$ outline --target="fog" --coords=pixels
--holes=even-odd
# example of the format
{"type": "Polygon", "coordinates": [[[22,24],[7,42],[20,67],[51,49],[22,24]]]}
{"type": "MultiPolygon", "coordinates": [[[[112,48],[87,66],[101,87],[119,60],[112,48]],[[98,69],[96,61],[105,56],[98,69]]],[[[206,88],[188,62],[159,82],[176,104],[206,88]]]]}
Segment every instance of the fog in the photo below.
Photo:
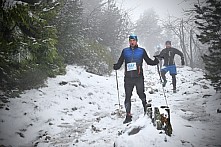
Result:
{"type": "Polygon", "coordinates": [[[155,1],[149,0],[139,0],[135,1],[127,0],[122,0],[117,2],[118,6],[125,10],[129,13],[132,20],[135,21],[137,20],[144,11],[148,9],[153,8],[155,12],[159,15],[160,19],[164,19],[168,18],[169,14],[170,16],[179,17],[183,17],[184,15],[184,10],[187,10],[194,7],[193,6],[194,1],[186,0],[153,0],[155,1]]]}
{"type": "MultiPolygon", "coordinates": [[[[221,5],[220,0],[96,0],[1,0],[0,40],[0,146],[81,146],[85,147],[92,146],[105,146],[113,147],[114,142],[116,147],[123,146],[137,147],[156,146],[221,146],[220,134],[221,130],[221,92],[221,15],[220,11],[221,5]],[[126,114],[124,107],[125,95],[124,80],[134,81],[140,79],[143,84],[148,100],[152,100],[152,108],[170,105],[171,119],[169,113],[165,113],[169,118],[165,120],[164,114],[157,115],[154,125],[159,126],[156,120],[163,123],[164,129],[169,129],[164,124],[171,120],[174,132],[167,142],[161,130],[157,131],[149,118],[143,116],[143,108],[139,97],[134,88],[135,95],[131,96],[133,120],[129,126],[123,124],[126,114]],[[153,61],[156,56],[163,57],[166,40],[172,41],[172,47],[167,55],[179,52],[175,57],[175,63],[177,67],[177,91],[173,94],[173,81],[168,72],[166,76],[168,80],[167,85],[163,87],[158,67],[146,65],[152,63],[145,55],[144,49],[153,61]],[[131,49],[128,36],[133,33],[137,35],[138,47],[131,49]],[[137,65],[129,73],[137,73],[125,79],[126,64],[137,65]],[[118,71],[114,68],[115,63],[120,63],[118,71]],[[192,5],[200,1],[206,1],[202,4],[192,5]],[[184,10],[194,9],[185,14],[184,10]],[[125,55],[125,50],[129,50],[130,53],[125,55]],[[123,61],[124,65],[119,62],[119,59],[123,61]],[[126,59],[127,55],[131,60],[126,59]]],[[[165,57],[162,61],[166,63],[165,57]]]]}

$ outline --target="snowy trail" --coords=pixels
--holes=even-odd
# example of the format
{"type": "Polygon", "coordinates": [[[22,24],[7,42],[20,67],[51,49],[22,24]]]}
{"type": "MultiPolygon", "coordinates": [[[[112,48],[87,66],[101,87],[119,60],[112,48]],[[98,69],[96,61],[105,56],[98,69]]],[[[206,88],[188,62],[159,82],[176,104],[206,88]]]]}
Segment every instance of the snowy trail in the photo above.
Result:
{"type": "MultiPolygon", "coordinates": [[[[133,122],[129,126],[122,124],[124,117],[117,116],[118,103],[115,76],[115,72],[109,77],[99,76],[88,73],[83,69],[77,66],[68,66],[66,75],[56,77],[47,81],[47,87],[25,91],[20,98],[11,99],[0,111],[1,118],[0,127],[0,145],[10,146],[36,146],[40,147],[47,146],[73,146],[82,147],[93,146],[95,147],[100,146],[113,147],[114,143],[118,147],[138,147],[154,146],[221,146],[220,134],[221,130],[221,114],[216,112],[217,108],[221,107],[221,100],[220,95],[216,94],[212,87],[210,86],[208,81],[203,79],[203,72],[197,69],[192,70],[188,67],[178,68],[177,83],[178,93],[172,93],[171,77],[167,74],[168,82],[165,88],[168,104],[171,110],[171,120],[173,128],[173,133],[171,137],[167,137],[167,143],[164,140],[166,136],[159,133],[148,118],[143,116],[143,110],[141,102],[136,93],[136,89],[134,89],[132,99],[132,108],[133,122]],[[143,128],[136,134],[132,135],[127,135],[130,130],[137,127],[143,128]]],[[[147,100],[151,99],[153,106],[166,105],[165,100],[157,72],[155,67],[148,67],[145,72],[145,83],[147,100]],[[153,94],[148,93],[151,89],[156,90],[153,94]]],[[[123,71],[118,71],[120,98],[120,104],[123,105],[124,100],[123,71]]],[[[120,109],[124,112],[124,108],[120,109]]]]}

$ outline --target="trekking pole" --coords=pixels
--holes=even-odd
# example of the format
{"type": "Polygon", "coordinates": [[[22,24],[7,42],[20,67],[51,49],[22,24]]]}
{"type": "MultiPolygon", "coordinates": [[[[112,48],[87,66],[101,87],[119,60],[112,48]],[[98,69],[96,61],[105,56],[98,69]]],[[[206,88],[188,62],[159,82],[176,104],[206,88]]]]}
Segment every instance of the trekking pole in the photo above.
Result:
{"type": "MultiPolygon", "coordinates": [[[[157,69],[160,79],[161,85],[162,83],[162,79],[159,68],[159,65],[157,63],[157,69]]],[[[162,86],[164,97],[166,102],[167,108],[168,106],[167,99],[165,93],[164,87],[162,86]]]]}
{"type": "Polygon", "coordinates": [[[120,105],[119,92],[118,81],[117,74],[117,70],[115,70],[116,72],[116,81],[117,85],[118,97],[119,111],[120,109],[120,105]]]}

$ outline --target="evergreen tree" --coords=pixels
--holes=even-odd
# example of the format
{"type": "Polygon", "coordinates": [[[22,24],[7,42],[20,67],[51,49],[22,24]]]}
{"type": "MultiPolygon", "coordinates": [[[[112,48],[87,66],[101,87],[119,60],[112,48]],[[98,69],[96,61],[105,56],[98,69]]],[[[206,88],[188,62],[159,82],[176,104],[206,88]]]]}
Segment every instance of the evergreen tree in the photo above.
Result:
{"type": "Polygon", "coordinates": [[[147,50],[150,54],[151,56],[154,55],[154,48],[160,43],[158,42],[162,42],[160,38],[161,38],[162,35],[161,34],[162,30],[158,24],[158,16],[154,10],[152,9],[148,9],[150,10],[146,10],[141,16],[136,23],[135,34],[138,35],[140,44],[142,44],[147,50]]]}
{"type": "Polygon", "coordinates": [[[204,44],[208,45],[208,53],[204,54],[203,59],[203,60],[205,64],[205,68],[207,72],[205,76],[206,78],[211,79],[212,83],[216,90],[221,90],[221,2],[218,0],[206,0],[206,5],[202,6],[198,5],[195,5],[195,12],[197,13],[196,17],[197,21],[194,22],[197,24],[198,28],[201,32],[198,36],[197,34],[198,39],[204,44]]]}
{"type": "Polygon", "coordinates": [[[87,33],[86,35],[89,39],[97,41],[103,45],[108,47],[110,48],[113,55],[118,57],[119,49],[121,48],[123,43],[130,33],[130,21],[127,13],[119,9],[116,4],[115,0],[111,0],[105,1],[100,0],[100,3],[99,1],[95,1],[97,4],[90,12],[86,11],[84,15],[85,16],[84,20],[85,25],[85,29],[87,33]]]}
{"type": "Polygon", "coordinates": [[[61,10],[54,23],[55,23],[56,26],[58,31],[58,42],[57,47],[59,51],[59,52],[64,58],[66,63],[72,64],[77,62],[80,55],[81,49],[83,45],[82,41],[84,36],[83,35],[82,13],[83,11],[82,4],[80,0],[76,0],[68,1],[70,0],[65,0],[61,10]]]}
{"type": "Polygon", "coordinates": [[[107,5],[103,8],[101,13],[100,14],[100,20],[98,29],[97,34],[98,34],[97,39],[101,43],[106,46],[110,47],[113,54],[114,55],[118,57],[119,51],[119,50],[122,46],[122,45],[126,38],[127,39],[130,33],[129,31],[129,27],[130,23],[129,22],[129,18],[127,13],[122,11],[116,6],[116,2],[113,0],[109,0],[107,5]]]}
{"type": "Polygon", "coordinates": [[[49,24],[51,18],[55,16],[56,11],[55,10],[57,3],[41,2],[36,4],[23,2],[19,1],[1,0],[0,3],[0,42],[1,46],[0,55],[0,84],[1,82],[0,88],[5,90],[10,89],[18,88],[19,89],[26,89],[41,83],[48,76],[53,76],[59,73],[64,70],[61,58],[60,58],[55,47],[57,41],[56,28],[49,24]]]}
{"type": "MultiPolygon", "coordinates": [[[[109,74],[112,69],[111,53],[106,46],[96,40],[96,36],[94,35],[90,39],[88,29],[83,24],[83,19],[85,19],[83,15],[83,8],[82,4],[80,0],[72,0],[74,1],[65,0],[61,10],[54,23],[56,25],[58,32],[58,45],[59,53],[65,58],[65,63],[81,65],[85,67],[87,71],[93,73],[101,75],[105,74],[109,74]]],[[[94,23],[90,24],[94,26],[94,23]]]]}

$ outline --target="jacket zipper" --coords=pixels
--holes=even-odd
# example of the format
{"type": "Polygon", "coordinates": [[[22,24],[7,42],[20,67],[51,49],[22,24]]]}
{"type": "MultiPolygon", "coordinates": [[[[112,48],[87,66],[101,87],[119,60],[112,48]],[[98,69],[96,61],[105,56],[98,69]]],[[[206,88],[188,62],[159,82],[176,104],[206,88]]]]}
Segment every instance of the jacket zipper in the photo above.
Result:
{"type": "MultiPolygon", "coordinates": [[[[132,51],[132,55],[131,64],[133,61],[134,53],[134,49],[132,48],[131,47],[132,51]]],[[[131,71],[131,79],[132,77],[132,72],[134,71],[131,71]]]]}

